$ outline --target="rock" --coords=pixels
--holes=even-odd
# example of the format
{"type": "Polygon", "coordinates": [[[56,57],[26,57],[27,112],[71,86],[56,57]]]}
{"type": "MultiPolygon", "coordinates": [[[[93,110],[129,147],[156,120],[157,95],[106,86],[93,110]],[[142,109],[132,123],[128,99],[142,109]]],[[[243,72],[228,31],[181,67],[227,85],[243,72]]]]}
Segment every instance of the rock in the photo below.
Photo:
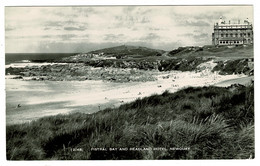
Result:
{"type": "Polygon", "coordinates": [[[19,103],[16,108],[20,108],[21,106],[19,103]]]}
{"type": "Polygon", "coordinates": [[[164,79],[169,79],[169,75],[165,76],[161,77],[164,79]]]}
{"type": "Polygon", "coordinates": [[[23,77],[21,76],[16,76],[18,77],[14,77],[11,79],[23,79],[23,77]]]}

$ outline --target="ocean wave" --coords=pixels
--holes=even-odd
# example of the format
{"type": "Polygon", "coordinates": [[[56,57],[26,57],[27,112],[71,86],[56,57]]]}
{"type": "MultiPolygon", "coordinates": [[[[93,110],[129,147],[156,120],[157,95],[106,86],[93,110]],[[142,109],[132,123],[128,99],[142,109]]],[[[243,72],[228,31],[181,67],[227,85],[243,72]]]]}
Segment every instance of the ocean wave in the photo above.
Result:
{"type": "Polygon", "coordinates": [[[16,62],[18,63],[30,63],[32,61],[28,60],[22,60],[20,61],[16,62]]]}
{"type": "Polygon", "coordinates": [[[46,63],[48,62],[42,63],[36,63],[24,62],[22,63],[13,63],[6,65],[5,64],[5,68],[13,67],[14,68],[21,68],[26,67],[29,66],[27,67],[36,66],[41,66],[48,65],[63,64],[68,64],[66,63],[46,63]]]}

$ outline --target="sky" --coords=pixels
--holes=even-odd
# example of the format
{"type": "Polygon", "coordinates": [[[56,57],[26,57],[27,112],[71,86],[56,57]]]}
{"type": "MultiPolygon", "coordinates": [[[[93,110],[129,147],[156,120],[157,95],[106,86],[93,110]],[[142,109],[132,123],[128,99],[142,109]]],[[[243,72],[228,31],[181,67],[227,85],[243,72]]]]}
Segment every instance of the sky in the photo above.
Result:
{"type": "Polygon", "coordinates": [[[129,45],[142,46],[169,51],[182,46],[197,46],[210,45],[214,22],[218,22],[221,15],[227,23],[229,19],[233,23],[240,21],[241,22],[247,18],[253,23],[253,6],[67,6],[59,7],[5,7],[5,53],[55,53],[86,52],[98,49],[121,45],[129,45]]]}

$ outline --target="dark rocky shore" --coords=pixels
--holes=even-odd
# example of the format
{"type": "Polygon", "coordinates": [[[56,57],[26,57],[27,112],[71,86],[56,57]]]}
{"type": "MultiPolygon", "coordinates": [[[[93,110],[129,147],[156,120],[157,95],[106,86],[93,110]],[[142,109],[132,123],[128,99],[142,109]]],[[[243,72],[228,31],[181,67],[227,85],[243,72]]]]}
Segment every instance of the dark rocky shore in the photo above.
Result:
{"type": "Polygon", "coordinates": [[[141,70],[135,69],[127,69],[108,67],[109,68],[103,67],[99,67],[95,68],[86,65],[82,63],[70,63],[66,64],[57,64],[41,66],[35,66],[29,67],[29,66],[22,68],[14,68],[10,67],[6,69],[6,74],[15,75],[20,75],[13,78],[17,79],[30,78],[30,80],[36,80],[41,81],[45,80],[56,81],[71,81],[76,80],[80,81],[89,80],[100,80],[116,82],[128,82],[132,81],[139,82],[153,81],[156,80],[151,71],[146,72],[141,70]]]}
{"type": "MultiPolygon", "coordinates": [[[[131,81],[140,82],[153,81],[157,79],[154,76],[155,72],[170,71],[174,70],[183,71],[191,71],[198,70],[197,66],[205,62],[212,60],[211,58],[193,58],[161,60],[146,61],[128,60],[96,60],[88,59],[84,61],[80,58],[76,59],[72,58],[69,59],[67,58],[58,63],[40,66],[27,66],[23,68],[18,68],[10,67],[6,69],[6,75],[18,75],[16,79],[30,78],[32,80],[68,81],[77,80],[81,81],[86,80],[100,80],[116,82],[129,82],[131,81]]],[[[241,60],[218,61],[216,67],[214,67],[212,71],[219,71],[220,74],[242,74],[252,75],[253,71],[247,59],[239,59],[241,60]]]]}
{"type": "Polygon", "coordinates": [[[125,46],[119,46],[117,47],[109,48],[87,53],[82,53],[57,60],[50,59],[42,60],[33,60],[34,63],[41,63],[45,62],[50,63],[50,65],[36,66],[29,66],[22,68],[14,68],[12,67],[6,68],[6,75],[17,75],[16,79],[28,78],[32,80],[70,81],[73,80],[100,80],[116,82],[126,82],[133,81],[140,82],[153,81],[157,79],[154,77],[155,71],[159,72],[176,70],[181,71],[201,71],[197,67],[201,64],[211,60],[218,64],[212,69],[212,73],[216,71],[223,75],[230,74],[240,74],[253,75],[254,70],[253,67],[253,59],[250,54],[243,55],[247,52],[252,52],[252,46],[248,47],[237,47],[233,48],[219,47],[221,48],[213,47],[183,47],[167,52],[160,50],[156,50],[143,47],[125,46]],[[232,53],[236,53],[242,57],[234,59],[233,55],[229,57],[226,56],[232,53]]]}

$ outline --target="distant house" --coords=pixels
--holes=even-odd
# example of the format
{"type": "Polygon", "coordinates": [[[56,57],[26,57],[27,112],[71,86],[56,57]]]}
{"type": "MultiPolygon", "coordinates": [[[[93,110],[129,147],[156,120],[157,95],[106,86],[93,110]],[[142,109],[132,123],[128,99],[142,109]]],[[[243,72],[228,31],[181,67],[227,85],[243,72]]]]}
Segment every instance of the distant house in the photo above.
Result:
{"type": "Polygon", "coordinates": [[[241,24],[239,20],[237,23],[231,23],[231,21],[230,20],[227,24],[220,16],[219,22],[214,24],[214,33],[212,33],[212,44],[215,45],[236,45],[249,44],[253,44],[253,27],[252,23],[250,23],[248,19],[244,20],[243,24],[242,22],[241,24]]]}

